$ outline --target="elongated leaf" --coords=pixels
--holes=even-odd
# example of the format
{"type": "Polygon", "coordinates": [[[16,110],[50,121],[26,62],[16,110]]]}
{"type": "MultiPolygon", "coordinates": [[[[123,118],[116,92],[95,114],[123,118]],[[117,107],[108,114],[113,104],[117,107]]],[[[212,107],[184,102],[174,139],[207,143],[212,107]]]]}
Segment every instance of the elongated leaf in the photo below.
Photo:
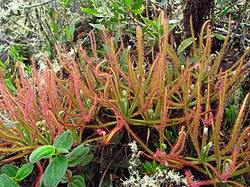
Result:
{"type": "Polygon", "coordinates": [[[186,39],[183,41],[181,43],[178,47],[177,52],[180,53],[183,51],[193,43],[194,41],[192,37],[191,37],[187,39],[186,39]]]}
{"type": "Polygon", "coordinates": [[[10,177],[5,174],[1,174],[0,177],[0,187],[19,187],[10,177]]]}
{"type": "Polygon", "coordinates": [[[88,24],[94,28],[98,28],[96,29],[102,30],[103,28],[104,27],[100,24],[94,24],[90,23],[88,24]]]}
{"type": "Polygon", "coordinates": [[[2,166],[1,171],[1,173],[3,173],[10,177],[15,177],[18,170],[18,168],[17,167],[10,164],[4,164],[6,165],[2,166]]]}
{"type": "Polygon", "coordinates": [[[31,163],[35,163],[44,158],[48,158],[52,157],[55,153],[55,147],[51,145],[44,145],[46,146],[42,146],[34,150],[31,154],[29,158],[29,160],[31,163]]]}
{"type": "Polygon", "coordinates": [[[89,147],[88,147],[84,145],[80,145],[74,149],[68,154],[67,153],[66,157],[68,160],[68,167],[73,167],[77,165],[78,164],[83,161],[84,157],[88,154],[89,150],[89,147]]]}
{"type": "Polygon", "coordinates": [[[102,13],[99,12],[93,9],[87,8],[81,8],[82,11],[88,14],[91,14],[97,16],[102,16],[102,13]]]}
{"type": "Polygon", "coordinates": [[[68,187],[85,187],[86,185],[85,186],[85,181],[83,177],[79,175],[74,175],[76,176],[73,176],[71,180],[68,184],[68,187]]]}
{"type": "Polygon", "coordinates": [[[156,23],[152,21],[145,17],[142,17],[143,21],[147,24],[151,26],[156,30],[158,30],[159,27],[158,27],[156,23]]]}
{"type": "Polygon", "coordinates": [[[69,130],[68,130],[64,132],[55,138],[53,145],[56,148],[60,148],[68,150],[72,145],[73,143],[72,132],[69,130]]]}
{"type": "Polygon", "coordinates": [[[45,171],[42,178],[43,184],[48,187],[56,187],[58,185],[66,171],[68,164],[67,158],[64,156],[60,156],[53,158],[53,159],[48,166],[45,171]]]}
{"type": "Polygon", "coordinates": [[[214,37],[215,37],[219,40],[225,40],[226,36],[216,33],[215,32],[214,37]]]}
{"type": "Polygon", "coordinates": [[[144,6],[141,6],[139,9],[131,10],[132,13],[137,14],[142,14],[142,13],[144,10],[145,9],[144,6]]]}
{"type": "Polygon", "coordinates": [[[137,0],[136,2],[135,0],[134,6],[133,4],[132,10],[137,10],[141,8],[142,6],[143,0],[137,0]]]}
{"type": "Polygon", "coordinates": [[[12,93],[16,94],[17,92],[17,90],[10,79],[5,79],[5,83],[8,88],[12,93]]]}
{"type": "Polygon", "coordinates": [[[88,156],[87,154],[81,162],[80,165],[83,166],[87,165],[89,163],[93,160],[94,156],[93,154],[88,154],[88,156]]]}
{"type": "Polygon", "coordinates": [[[28,164],[23,165],[18,171],[15,177],[15,178],[17,181],[21,181],[27,177],[33,170],[34,166],[34,164],[30,163],[26,163],[28,164]]]}
{"type": "Polygon", "coordinates": [[[67,27],[65,29],[65,33],[68,38],[71,38],[70,29],[71,28],[67,27]]]}
{"type": "Polygon", "coordinates": [[[70,33],[73,38],[75,30],[75,26],[74,22],[71,22],[70,27],[70,33]]]}
{"type": "Polygon", "coordinates": [[[127,14],[127,12],[123,10],[116,6],[114,8],[115,13],[116,12],[122,14],[127,14]]]}
{"type": "Polygon", "coordinates": [[[124,3],[127,8],[130,8],[133,3],[133,0],[124,0],[124,3]]]}
{"type": "Polygon", "coordinates": [[[65,0],[64,3],[66,8],[69,8],[70,6],[70,0],[65,0]]]}
{"type": "Polygon", "coordinates": [[[235,3],[231,5],[230,5],[222,10],[221,11],[219,15],[221,17],[228,13],[229,10],[234,6],[235,6],[236,3],[235,3]]]}
{"type": "Polygon", "coordinates": [[[201,159],[202,161],[206,161],[208,154],[209,151],[212,146],[212,142],[209,142],[208,144],[201,149],[201,159]]]}

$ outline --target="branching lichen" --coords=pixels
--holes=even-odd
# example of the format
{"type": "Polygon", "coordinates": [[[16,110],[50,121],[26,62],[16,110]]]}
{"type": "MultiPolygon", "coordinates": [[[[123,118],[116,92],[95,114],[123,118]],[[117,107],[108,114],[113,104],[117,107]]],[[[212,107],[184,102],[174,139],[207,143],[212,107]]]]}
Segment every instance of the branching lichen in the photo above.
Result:
{"type": "Polygon", "coordinates": [[[172,170],[162,169],[158,167],[155,173],[148,175],[144,174],[140,174],[138,167],[141,164],[138,153],[138,148],[135,141],[134,141],[129,144],[132,153],[131,157],[129,161],[130,166],[128,168],[130,176],[125,180],[123,182],[123,186],[126,187],[159,187],[163,185],[165,186],[169,186],[173,185],[176,187],[180,186],[182,187],[187,186],[186,180],[183,176],[179,175],[179,173],[172,170]]]}

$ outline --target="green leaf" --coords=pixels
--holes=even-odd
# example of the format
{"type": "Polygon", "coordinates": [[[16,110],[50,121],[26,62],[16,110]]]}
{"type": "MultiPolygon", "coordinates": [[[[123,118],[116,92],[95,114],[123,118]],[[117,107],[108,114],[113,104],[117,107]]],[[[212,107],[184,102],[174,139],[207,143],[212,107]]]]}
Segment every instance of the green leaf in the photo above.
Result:
{"type": "Polygon", "coordinates": [[[190,63],[193,64],[199,61],[199,57],[194,57],[196,58],[190,58],[190,63]]]}
{"type": "Polygon", "coordinates": [[[147,24],[151,26],[156,30],[158,30],[158,25],[154,22],[145,17],[142,17],[143,21],[147,24]]]}
{"type": "Polygon", "coordinates": [[[93,154],[88,154],[90,155],[86,155],[81,162],[80,165],[83,166],[87,165],[89,163],[93,160],[94,156],[93,154]]]}
{"type": "Polygon", "coordinates": [[[98,28],[96,29],[102,30],[103,29],[103,25],[99,24],[94,24],[90,23],[88,24],[94,28],[98,28]]]}
{"type": "Polygon", "coordinates": [[[67,187],[85,187],[86,185],[85,186],[85,181],[83,177],[79,175],[74,175],[76,176],[73,176],[71,180],[68,184],[67,187]]]}
{"type": "Polygon", "coordinates": [[[68,183],[72,176],[72,171],[71,171],[67,169],[64,175],[61,179],[60,182],[63,183],[68,183]]]}
{"type": "Polygon", "coordinates": [[[56,152],[60,154],[70,153],[69,152],[67,149],[59,148],[55,150],[57,151],[56,152]]]}
{"type": "Polygon", "coordinates": [[[168,29],[170,33],[177,25],[178,24],[170,24],[168,29]]]}
{"type": "Polygon", "coordinates": [[[89,147],[86,146],[82,144],[83,145],[80,145],[72,150],[69,154],[66,155],[66,157],[68,160],[68,167],[73,167],[77,165],[78,164],[83,161],[84,157],[88,154],[89,150],[89,147]]]}
{"type": "Polygon", "coordinates": [[[51,145],[44,145],[46,146],[42,146],[34,150],[31,154],[29,158],[29,160],[31,163],[35,163],[44,158],[48,158],[52,157],[55,153],[55,147],[51,145]]]}
{"type": "Polygon", "coordinates": [[[172,143],[175,142],[175,138],[172,131],[166,130],[166,136],[168,140],[172,143]]]}
{"type": "Polygon", "coordinates": [[[71,37],[70,28],[68,27],[65,28],[65,33],[68,38],[71,39],[71,37]]]}
{"type": "Polygon", "coordinates": [[[137,10],[141,8],[142,6],[143,0],[139,0],[135,1],[135,2],[131,10],[137,10]]]}
{"type": "Polygon", "coordinates": [[[9,90],[10,91],[15,94],[19,93],[17,91],[17,90],[10,79],[5,79],[5,84],[9,90]]]}
{"type": "Polygon", "coordinates": [[[127,8],[130,9],[132,4],[133,4],[133,0],[124,0],[124,3],[127,8]]]}
{"type": "Polygon", "coordinates": [[[186,58],[183,54],[179,54],[179,57],[182,62],[182,64],[186,64],[186,58]]]}
{"type": "Polygon", "coordinates": [[[225,8],[220,12],[219,16],[222,17],[226,14],[228,13],[228,12],[236,3],[233,4],[225,8]]]}
{"type": "Polygon", "coordinates": [[[180,53],[186,49],[188,47],[194,42],[194,40],[191,36],[190,38],[186,39],[183,41],[182,41],[177,50],[178,53],[180,53]]]}
{"type": "Polygon", "coordinates": [[[151,172],[152,170],[152,164],[148,161],[146,161],[143,165],[143,166],[146,171],[147,172],[151,172]]]}
{"type": "Polygon", "coordinates": [[[232,126],[237,116],[237,110],[235,105],[231,105],[233,106],[230,106],[230,108],[226,108],[225,111],[226,116],[232,126]]]}
{"type": "Polygon", "coordinates": [[[29,163],[26,164],[21,167],[18,171],[15,177],[15,180],[20,181],[21,181],[27,177],[33,170],[34,166],[34,164],[33,164],[29,162],[29,163]]]}
{"type": "Polygon", "coordinates": [[[66,171],[68,164],[67,158],[64,156],[60,156],[53,158],[51,162],[50,162],[43,175],[42,180],[44,185],[48,187],[55,187],[58,185],[66,171]]]}
{"type": "Polygon", "coordinates": [[[58,33],[59,29],[60,29],[60,25],[56,23],[53,22],[52,25],[52,29],[54,33],[58,33]]]}
{"type": "Polygon", "coordinates": [[[75,30],[75,26],[74,22],[71,22],[70,27],[70,33],[73,38],[75,30]]]}
{"type": "Polygon", "coordinates": [[[81,8],[81,11],[85,13],[97,16],[102,16],[103,14],[93,9],[87,8],[81,8]]]}
{"type": "Polygon", "coordinates": [[[233,105],[233,107],[232,105],[230,109],[231,111],[231,121],[233,124],[237,116],[237,109],[235,105],[233,105]]]}
{"type": "Polygon", "coordinates": [[[113,11],[117,12],[121,14],[127,14],[127,12],[123,10],[116,6],[115,6],[113,11]]]}
{"type": "Polygon", "coordinates": [[[65,0],[64,3],[66,8],[69,8],[70,6],[70,0],[65,0]]]}
{"type": "Polygon", "coordinates": [[[1,174],[0,177],[0,187],[19,187],[10,177],[5,174],[1,174]]]}
{"type": "Polygon", "coordinates": [[[142,14],[142,13],[144,10],[145,9],[144,6],[139,7],[141,8],[135,10],[131,10],[132,13],[137,14],[142,14]]]}
{"type": "Polygon", "coordinates": [[[18,168],[16,166],[9,164],[5,164],[1,169],[1,173],[3,173],[10,177],[15,177],[17,172],[18,172],[18,168]]]}
{"type": "Polygon", "coordinates": [[[202,161],[206,161],[208,153],[213,144],[211,143],[213,142],[209,142],[207,145],[202,148],[201,152],[200,156],[201,154],[201,159],[202,161]]]}
{"type": "Polygon", "coordinates": [[[53,145],[56,148],[60,148],[68,150],[73,144],[72,132],[69,130],[68,130],[64,132],[55,138],[53,145]]]}
{"type": "Polygon", "coordinates": [[[214,35],[213,33],[214,37],[215,37],[219,40],[222,40],[220,41],[225,40],[226,36],[219,34],[215,33],[214,35]]]}

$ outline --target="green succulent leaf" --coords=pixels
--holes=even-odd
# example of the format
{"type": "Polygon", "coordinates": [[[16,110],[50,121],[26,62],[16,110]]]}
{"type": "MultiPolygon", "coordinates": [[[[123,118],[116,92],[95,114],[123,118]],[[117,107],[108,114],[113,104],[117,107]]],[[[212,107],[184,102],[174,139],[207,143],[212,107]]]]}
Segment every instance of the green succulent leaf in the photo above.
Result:
{"type": "Polygon", "coordinates": [[[73,144],[72,132],[69,130],[68,130],[64,132],[55,138],[53,145],[56,148],[60,148],[68,150],[73,144]]]}
{"type": "Polygon", "coordinates": [[[66,155],[66,157],[68,160],[68,167],[73,167],[80,163],[81,162],[82,162],[85,157],[88,153],[89,151],[89,147],[86,146],[82,144],[83,145],[80,145],[72,150],[70,153],[66,155]]]}
{"type": "Polygon", "coordinates": [[[83,177],[78,175],[74,175],[76,176],[73,176],[71,180],[68,184],[67,187],[85,187],[86,185],[85,186],[85,181],[83,177]]]}
{"type": "Polygon", "coordinates": [[[48,158],[52,157],[55,153],[55,147],[51,145],[44,145],[46,146],[42,146],[34,150],[31,154],[29,158],[29,160],[31,163],[35,163],[44,158],[48,158]]]}
{"type": "Polygon", "coordinates": [[[18,171],[15,177],[15,178],[17,181],[21,181],[27,177],[33,170],[34,166],[34,164],[33,164],[29,162],[29,163],[26,164],[21,167],[18,171]]]}
{"type": "Polygon", "coordinates": [[[6,186],[11,187],[19,187],[10,177],[5,174],[1,174],[0,177],[0,187],[8,187],[6,186]]]}
{"type": "Polygon", "coordinates": [[[1,169],[1,173],[3,173],[10,177],[15,177],[17,172],[18,172],[18,168],[16,166],[9,164],[5,164],[1,169]]]}
{"type": "Polygon", "coordinates": [[[42,178],[43,184],[48,187],[56,187],[59,183],[64,175],[67,169],[68,163],[67,158],[64,156],[60,156],[53,158],[53,159],[48,166],[45,171],[42,178]]]}

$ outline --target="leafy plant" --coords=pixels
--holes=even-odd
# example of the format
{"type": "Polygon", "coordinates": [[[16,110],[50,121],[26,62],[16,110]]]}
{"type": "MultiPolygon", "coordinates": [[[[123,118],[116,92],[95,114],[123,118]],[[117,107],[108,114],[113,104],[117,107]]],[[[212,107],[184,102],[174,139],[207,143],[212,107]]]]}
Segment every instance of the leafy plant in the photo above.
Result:
{"type": "Polygon", "coordinates": [[[63,133],[55,138],[53,145],[45,145],[38,148],[34,150],[31,154],[29,158],[30,163],[36,163],[45,158],[50,158],[50,162],[41,177],[40,186],[50,187],[57,186],[60,182],[64,183],[68,183],[68,187],[79,186],[85,187],[85,184],[83,176],[75,175],[73,177],[71,171],[66,168],[75,167],[83,161],[87,155],[90,148],[84,145],[80,145],[75,148],[69,153],[69,150],[73,144],[72,132],[69,130],[63,133]]]}
{"type": "MultiPolygon", "coordinates": [[[[107,1],[102,0],[100,1],[92,1],[92,8],[86,7],[82,7],[81,9],[85,14],[93,15],[96,19],[98,23],[89,23],[92,27],[102,31],[102,26],[105,26],[106,30],[114,35],[115,35],[115,43],[120,40],[125,46],[130,45],[134,46],[136,40],[135,36],[136,32],[136,27],[140,26],[142,29],[142,33],[145,37],[144,48],[147,52],[151,52],[155,46],[156,48],[159,37],[163,37],[163,33],[164,11],[159,9],[157,13],[154,9],[156,2],[146,2],[142,0],[137,1],[133,0],[123,1],[119,0],[107,1]]],[[[177,20],[169,20],[169,31],[175,28],[177,24],[177,20]]]]}
{"type": "Polygon", "coordinates": [[[30,163],[28,163],[22,166],[22,167],[18,169],[18,168],[12,165],[7,165],[7,164],[3,166],[1,170],[0,181],[1,185],[6,186],[14,187],[18,187],[18,183],[25,179],[25,178],[29,176],[32,171],[34,167],[34,164],[30,163]]]}

